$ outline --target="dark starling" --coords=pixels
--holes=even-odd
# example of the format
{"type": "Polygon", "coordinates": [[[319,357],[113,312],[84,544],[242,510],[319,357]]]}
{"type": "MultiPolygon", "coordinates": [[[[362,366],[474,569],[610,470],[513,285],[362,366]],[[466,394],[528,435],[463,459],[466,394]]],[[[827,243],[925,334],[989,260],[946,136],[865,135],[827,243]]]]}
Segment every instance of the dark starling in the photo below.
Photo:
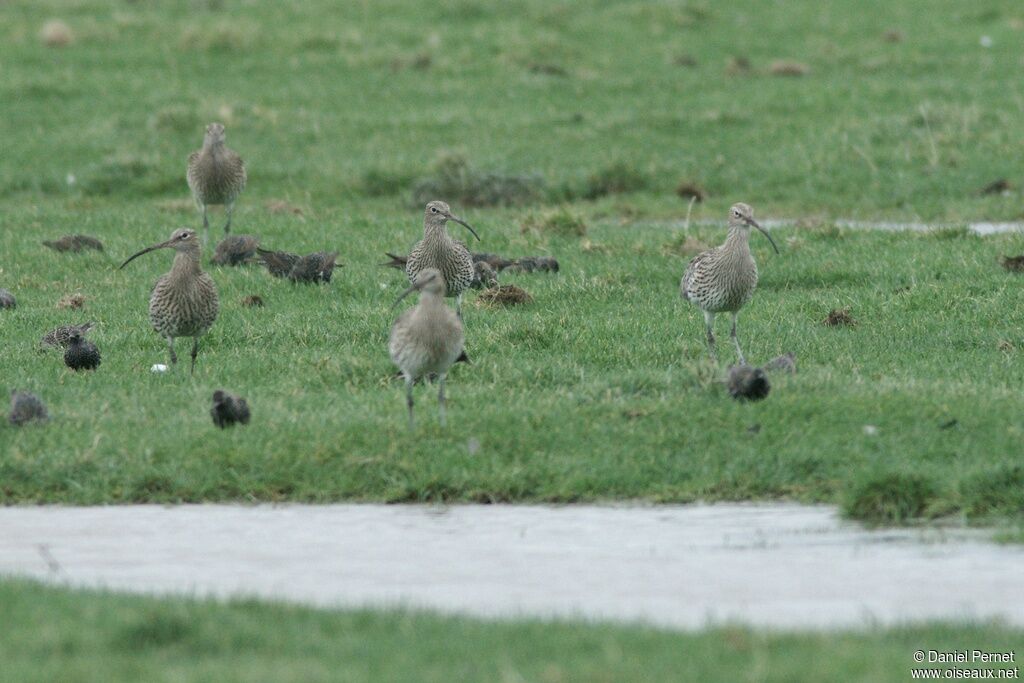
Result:
{"type": "Polygon", "coordinates": [[[301,257],[294,265],[288,275],[289,279],[294,282],[311,283],[330,283],[338,252],[334,252],[318,252],[301,257]]]}
{"type": "Polygon", "coordinates": [[[75,331],[71,333],[64,356],[65,365],[74,371],[85,370],[94,370],[101,364],[101,355],[96,345],[89,341],[79,332],[75,331]]]}
{"type": "Polygon", "coordinates": [[[33,421],[45,422],[48,418],[47,410],[41,399],[30,393],[11,391],[11,405],[8,420],[13,426],[20,426],[33,421]]]}
{"type": "Polygon", "coordinates": [[[0,309],[9,308],[16,308],[16,300],[13,294],[7,290],[0,288],[0,309]]]}
{"type": "Polygon", "coordinates": [[[255,256],[259,243],[258,238],[250,235],[229,235],[216,246],[211,262],[216,265],[229,266],[236,266],[244,263],[255,256]]]}
{"type": "Polygon", "coordinates": [[[728,389],[731,396],[735,399],[757,401],[765,398],[770,390],[770,385],[766,375],[761,368],[755,368],[745,364],[729,368],[728,389]]]}
{"type": "Polygon", "coordinates": [[[103,244],[98,239],[85,235],[75,234],[73,235],[66,235],[56,240],[48,241],[43,241],[42,244],[59,252],[80,252],[85,249],[94,249],[98,251],[104,251],[103,244]]]}
{"type": "Polygon", "coordinates": [[[490,253],[483,252],[479,253],[473,253],[472,256],[474,263],[484,262],[497,272],[509,267],[514,263],[514,260],[506,258],[496,254],[490,253]]]}
{"type": "Polygon", "coordinates": [[[72,334],[77,333],[83,336],[94,326],[94,322],[90,321],[79,325],[65,325],[52,330],[42,337],[41,342],[42,346],[59,347],[67,347],[70,342],[72,334]]]}
{"type": "Polygon", "coordinates": [[[248,424],[250,419],[250,411],[245,399],[234,396],[223,390],[216,390],[213,394],[213,403],[210,413],[215,425],[222,429],[237,423],[248,424]]]}
{"type": "Polygon", "coordinates": [[[558,272],[560,267],[558,261],[551,257],[538,256],[536,257],[524,257],[517,259],[508,266],[508,269],[518,272],[532,273],[533,272],[558,272]]]}
{"type": "Polygon", "coordinates": [[[265,250],[261,248],[256,249],[270,274],[276,277],[284,278],[289,276],[293,268],[300,259],[298,255],[280,251],[265,250]]]}
{"type": "Polygon", "coordinates": [[[497,272],[485,261],[476,261],[474,264],[474,278],[470,286],[475,289],[482,289],[496,287],[498,286],[497,272]]]}

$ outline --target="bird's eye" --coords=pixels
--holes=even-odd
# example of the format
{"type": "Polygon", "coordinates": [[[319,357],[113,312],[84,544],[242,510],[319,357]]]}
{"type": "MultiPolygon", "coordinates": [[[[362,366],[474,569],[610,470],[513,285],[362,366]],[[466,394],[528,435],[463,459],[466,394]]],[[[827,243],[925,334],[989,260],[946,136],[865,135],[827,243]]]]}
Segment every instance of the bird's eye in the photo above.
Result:
{"type": "Polygon", "coordinates": [[[437,213],[437,208],[435,207],[431,207],[431,212],[433,213],[437,213]]]}
{"type": "Polygon", "coordinates": [[[179,237],[180,241],[181,240],[187,239],[188,235],[187,233],[182,233],[179,237]]]}

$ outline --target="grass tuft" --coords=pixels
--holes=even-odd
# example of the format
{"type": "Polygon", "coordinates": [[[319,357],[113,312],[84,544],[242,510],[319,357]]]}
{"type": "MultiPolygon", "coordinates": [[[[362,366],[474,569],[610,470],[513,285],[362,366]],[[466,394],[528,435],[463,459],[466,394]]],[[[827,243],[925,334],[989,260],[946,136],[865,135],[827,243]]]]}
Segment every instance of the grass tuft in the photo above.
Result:
{"type": "Polygon", "coordinates": [[[587,232],[587,224],[579,213],[568,207],[564,206],[558,208],[536,213],[531,213],[524,218],[521,224],[521,232],[564,237],[584,237],[587,232]]]}
{"type": "Polygon", "coordinates": [[[625,162],[620,161],[601,169],[589,176],[586,180],[582,193],[583,198],[592,200],[609,195],[631,193],[646,189],[650,183],[647,176],[635,167],[625,162]]]}
{"type": "Polygon", "coordinates": [[[976,473],[963,480],[960,485],[960,492],[963,510],[969,519],[989,519],[1001,517],[1024,517],[1024,466],[1013,464],[976,473]]]}
{"type": "Polygon", "coordinates": [[[466,156],[461,152],[445,150],[439,153],[432,165],[430,175],[416,182],[412,190],[413,204],[421,206],[432,200],[441,198],[451,203],[455,202],[467,206],[482,207],[523,205],[538,200],[543,195],[544,183],[539,175],[513,175],[479,171],[471,166],[466,156]]]}
{"type": "Polygon", "coordinates": [[[870,475],[855,482],[842,502],[842,511],[846,516],[871,524],[902,524],[922,517],[938,494],[936,486],[931,479],[918,474],[894,472],[870,475]]]}

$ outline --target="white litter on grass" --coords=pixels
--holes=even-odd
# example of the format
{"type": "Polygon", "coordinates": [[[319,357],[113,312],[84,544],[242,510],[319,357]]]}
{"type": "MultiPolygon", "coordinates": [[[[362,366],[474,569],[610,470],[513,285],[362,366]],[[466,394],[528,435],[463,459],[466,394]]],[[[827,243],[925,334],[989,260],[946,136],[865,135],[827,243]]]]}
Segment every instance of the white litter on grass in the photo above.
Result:
{"type": "Polygon", "coordinates": [[[162,373],[168,371],[168,366],[161,364],[154,364],[151,368],[151,373],[162,373]]]}

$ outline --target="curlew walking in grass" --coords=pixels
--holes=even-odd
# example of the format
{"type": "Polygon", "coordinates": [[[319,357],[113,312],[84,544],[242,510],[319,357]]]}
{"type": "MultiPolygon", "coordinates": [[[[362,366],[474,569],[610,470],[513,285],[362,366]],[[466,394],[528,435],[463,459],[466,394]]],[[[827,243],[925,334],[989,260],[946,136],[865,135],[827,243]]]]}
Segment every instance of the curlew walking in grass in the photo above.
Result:
{"type": "Polygon", "coordinates": [[[463,354],[464,339],[462,323],[458,317],[444,302],[447,286],[440,271],[431,267],[419,271],[412,285],[400,296],[395,305],[413,291],[420,291],[419,303],[399,316],[392,328],[389,343],[390,358],[401,371],[405,379],[410,430],[414,425],[414,408],[413,389],[415,382],[421,378],[436,374],[439,388],[438,398],[440,424],[444,427],[446,419],[445,379],[450,368],[463,354]]]}
{"type": "Polygon", "coordinates": [[[451,237],[446,228],[447,221],[451,220],[463,225],[480,241],[479,236],[469,224],[452,214],[449,205],[442,201],[432,201],[426,205],[424,223],[424,238],[415,245],[406,262],[406,273],[412,283],[416,283],[418,274],[427,269],[435,269],[439,271],[446,285],[445,297],[456,297],[457,314],[461,320],[461,302],[464,292],[470,287],[475,275],[472,256],[464,243],[451,237]]]}
{"type": "Polygon", "coordinates": [[[151,293],[149,304],[149,317],[154,330],[167,340],[171,363],[176,364],[177,360],[173,341],[178,337],[192,337],[191,370],[193,374],[198,350],[199,338],[207,332],[217,318],[219,307],[217,291],[212,278],[201,269],[199,240],[195,231],[187,228],[174,230],[169,240],[146,248],[133,255],[122,264],[121,269],[137,257],[149,252],[164,248],[172,249],[176,252],[171,270],[158,279],[151,293]]]}
{"type": "Polygon", "coordinates": [[[690,261],[681,282],[681,298],[693,303],[704,313],[709,351],[713,360],[717,363],[713,327],[716,314],[726,312],[732,315],[731,335],[741,365],[746,363],[737,336],[737,319],[739,311],[751,299],[758,280],[758,271],[749,247],[750,228],[753,227],[764,233],[778,254],[778,249],[770,235],[753,218],[753,211],[747,204],[737,203],[729,211],[729,232],[726,240],[722,245],[699,254],[690,261]]]}
{"type": "Polygon", "coordinates": [[[188,159],[186,178],[194,199],[203,216],[204,241],[208,239],[209,223],[207,210],[209,205],[222,205],[226,207],[227,221],[225,228],[226,235],[230,230],[234,203],[245,187],[247,179],[245,164],[239,155],[225,145],[225,127],[219,123],[212,123],[206,126],[203,147],[191,154],[188,159]]]}

